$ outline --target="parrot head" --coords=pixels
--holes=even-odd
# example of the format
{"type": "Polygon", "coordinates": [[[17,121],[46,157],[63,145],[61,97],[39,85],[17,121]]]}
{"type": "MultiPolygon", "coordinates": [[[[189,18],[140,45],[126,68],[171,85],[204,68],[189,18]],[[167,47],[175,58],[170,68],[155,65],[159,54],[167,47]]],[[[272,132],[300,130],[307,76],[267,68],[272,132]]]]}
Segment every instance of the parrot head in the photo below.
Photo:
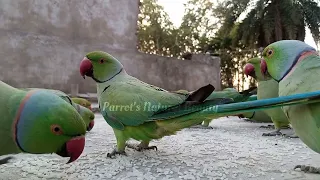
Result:
{"type": "Polygon", "coordinates": [[[243,73],[244,71],[244,73],[247,77],[250,76],[258,81],[263,81],[261,80],[268,79],[263,75],[263,71],[262,73],[260,66],[262,59],[263,58],[253,58],[249,60],[248,60],[246,65],[244,67],[243,73]]]}
{"type": "MultiPolygon", "coordinates": [[[[63,157],[70,157],[68,164],[78,159],[84,150],[85,142],[86,127],[84,121],[74,107],[58,96],[47,91],[39,90],[32,90],[24,93],[23,98],[16,113],[13,125],[13,136],[16,143],[22,152],[36,154],[55,153],[63,157]]],[[[16,100],[11,102],[17,102],[16,100]]]]}
{"type": "Polygon", "coordinates": [[[71,99],[76,105],[77,103],[79,107],[76,107],[76,108],[82,117],[84,121],[87,125],[87,131],[90,131],[94,126],[94,120],[95,116],[93,112],[92,113],[91,102],[83,98],[71,98],[71,99]]]}
{"type": "Polygon", "coordinates": [[[68,95],[61,91],[57,90],[50,90],[44,89],[47,91],[53,93],[58,96],[64,100],[68,103],[72,105],[77,111],[79,113],[83,120],[86,125],[88,131],[89,131],[93,128],[94,124],[94,118],[95,118],[94,114],[91,110],[91,104],[88,100],[81,98],[70,98],[68,95]],[[88,107],[90,108],[85,108],[88,107]],[[79,105],[80,104],[82,105],[79,105]]]}
{"type": "Polygon", "coordinates": [[[91,103],[91,102],[86,99],[82,98],[71,98],[71,100],[75,103],[87,108],[91,110],[92,110],[91,103]]]}
{"type": "Polygon", "coordinates": [[[90,77],[94,80],[99,83],[102,83],[107,81],[112,78],[116,75],[123,71],[123,65],[115,58],[109,54],[105,52],[99,51],[94,51],[89,53],[85,56],[81,62],[80,67],[80,73],[83,78],[86,76],[90,77]]]}
{"type": "Polygon", "coordinates": [[[87,108],[75,103],[72,105],[76,108],[78,112],[81,116],[86,125],[87,129],[87,131],[90,131],[94,126],[94,120],[95,116],[93,112],[87,108]]]}
{"type": "Polygon", "coordinates": [[[269,45],[264,49],[262,54],[263,58],[260,65],[261,71],[266,78],[272,78],[278,82],[279,82],[289,73],[299,60],[303,59],[302,56],[309,52],[315,53],[316,51],[314,48],[301,41],[297,40],[282,40],[273,43],[269,45]]]}

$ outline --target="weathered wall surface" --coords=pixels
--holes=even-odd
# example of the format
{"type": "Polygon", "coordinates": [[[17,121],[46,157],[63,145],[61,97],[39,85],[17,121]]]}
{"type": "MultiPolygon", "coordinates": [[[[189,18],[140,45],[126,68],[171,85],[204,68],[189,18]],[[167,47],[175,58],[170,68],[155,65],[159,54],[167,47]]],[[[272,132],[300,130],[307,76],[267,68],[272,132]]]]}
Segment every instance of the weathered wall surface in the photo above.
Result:
{"type": "Polygon", "coordinates": [[[181,89],[194,90],[200,86],[210,83],[219,88],[220,84],[219,58],[212,63],[193,61],[180,61],[175,59],[140,53],[136,49],[136,24],[138,11],[138,0],[70,0],[66,1],[54,0],[14,0],[0,0],[0,79],[5,82],[16,87],[37,87],[59,89],[70,93],[70,84],[79,84],[79,92],[96,92],[95,83],[90,79],[82,79],[79,73],[79,64],[85,54],[93,50],[101,50],[106,51],[118,58],[124,65],[128,73],[149,83],[171,90],[181,89]]]}

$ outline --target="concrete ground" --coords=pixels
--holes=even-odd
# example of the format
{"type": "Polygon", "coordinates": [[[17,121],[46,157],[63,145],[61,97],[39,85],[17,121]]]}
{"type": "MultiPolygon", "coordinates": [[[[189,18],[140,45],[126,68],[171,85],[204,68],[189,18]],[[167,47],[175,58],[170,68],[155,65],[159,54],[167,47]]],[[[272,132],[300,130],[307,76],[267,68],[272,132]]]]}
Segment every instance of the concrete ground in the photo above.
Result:
{"type": "Polygon", "coordinates": [[[158,145],[158,151],[151,150],[143,152],[137,152],[131,149],[127,149],[128,156],[118,156],[114,159],[107,158],[107,153],[111,151],[116,142],[112,130],[104,120],[100,114],[97,114],[95,127],[87,135],[85,152],[78,160],[70,164],[65,164],[68,160],[55,155],[38,155],[20,154],[8,164],[2,165],[0,171],[0,179],[8,180],[29,179],[35,180],[40,179],[81,180],[118,179],[214,179],[230,179],[244,180],[248,179],[263,180],[289,180],[293,179],[306,180],[313,180],[320,179],[320,175],[308,174],[303,173],[298,170],[294,171],[293,167],[298,164],[307,164],[316,166],[320,166],[320,155],[312,151],[308,148],[298,139],[290,139],[282,137],[262,137],[261,134],[270,130],[258,128],[263,124],[248,122],[235,117],[223,118],[215,120],[211,123],[212,129],[185,129],[179,132],[174,136],[165,137],[160,140],[151,142],[151,145],[158,145]]]}

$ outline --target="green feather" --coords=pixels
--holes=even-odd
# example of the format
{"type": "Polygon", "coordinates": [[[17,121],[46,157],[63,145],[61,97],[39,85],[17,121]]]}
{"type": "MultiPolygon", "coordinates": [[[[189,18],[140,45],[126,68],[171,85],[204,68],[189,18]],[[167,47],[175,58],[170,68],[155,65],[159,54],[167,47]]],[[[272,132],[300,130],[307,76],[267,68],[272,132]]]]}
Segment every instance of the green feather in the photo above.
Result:
{"type": "MultiPolygon", "coordinates": [[[[267,66],[266,70],[264,74],[267,80],[268,78],[272,78],[279,82],[279,96],[286,96],[299,93],[304,93],[316,91],[320,89],[319,79],[320,73],[320,60],[319,53],[312,47],[301,41],[293,40],[284,40],[273,43],[266,47],[263,53],[264,62],[267,66]]],[[[295,132],[302,141],[310,148],[316,152],[320,153],[320,144],[319,140],[320,134],[320,118],[319,114],[320,110],[320,104],[317,99],[313,99],[313,104],[298,104],[295,106],[282,107],[284,112],[288,118],[295,132]]]]}
{"type": "Polygon", "coordinates": [[[93,112],[84,106],[90,107],[91,105],[92,104],[88,101],[82,98],[71,98],[65,93],[61,91],[57,90],[50,89],[36,88],[21,88],[20,90],[28,91],[35,90],[40,90],[49,92],[54,94],[58,96],[64,100],[72,105],[77,111],[81,116],[83,120],[86,125],[87,129],[89,129],[89,123],[94,120],[95,116],[93,112]]]}
{"type": "Polygon", "coordinates": [[[81,117],[72,106],[54,94],[38,90],[28,92],[14,88],[5,83],[0,81],[0,101],[3,107],[0,109],[1,121],[0,133],[2,138],[0,144],[0,155],[21,153],[22,152],[36,154],[53,153],[57,153],[64,156],[69,156],[66,147],[66,143],[74,138],[85,135],[85,125],[81,117]],[[59,127],[57,129],[52,127],[59,127]]]}
{"type": "MultiPolygon", "coordinates": [[[[261,58],[253,58],[248,61],[248,64],[252,64],[254,67],[254,74],[252,75],[258,83],[258,88],[257,95],[258,99],[265,99],[277,97],[279,96],[279,83],[273,79],[266,80],[261,72],[260,63],[261,65],[261,58]]],[[[281,108],[280,106],[279,108],[267,109],[263,111],[271,118],[271,119],[276,129],[281,129],[281,127],[287,127],[289,123],[288,119],[281,108]]]]}
{"type": "MultiPolygon", "coordinates": [[[[274,49],[275,55],[280,58],[275,59],[274,57],[265,57],[269,74],[276,79],[282,79],[279,83],[279,95],[288,95],[316,91],[320,89],[318,78],[320,74],[320,57],[310,46],[302,42],[290,41],[285,42],[279,42],[268,46],[269,49],[274,49]],[[273,69],[277,65],[282,66],[281,72],[278,71],[281,69],[273,69]],[[282,58],[280,54],[287,54],[286,58],[282,58]],[[303,56],[302,57],[303,52],[311,52],[303,56]],[[272,59],[274,61],[272,65],[269,63],[272,59]]],[[[320,136],[320,118],[319,114],[320,110],[320,103],[314,103],[312,104],[300,104],[296,106],[282,107],[296,133],[303,142],[314,151],[320,153],[320,144],[318,140],[320,136]]]]}
{"type": "Polygon", "coordinates": [[[119,61],[107,53],[96,51],[88,53],[80,65],[80,74],[91,77],[97,84],[97,92],[100,109],[107,123],[113,128],[117,141],[117,147],[116,151],[124,151],[126,145],[126,141],[131,138],[142,141],[142,145],[148,145],[152,139],[158,139],[168,135],[172,135],[184,128],[201,123],[205,119],[210,118],[214,118],[237,113],[250,112],[262,109],[276,107],[296,102],[291,99],[291,101],[285,98],[273,99],[271,102],[267,100],[254,103],[258,101],[244,102],[246,104],[232,103],[222,98],[223,101],[217,101],[214,97],[212,101],[201,101],[204,97],[208,99],[208,91],[202,91],[205,87],[200,88],[195,94],[195,101],[189,101],[189,99],[193,99],[192,95],[184,91],[170,92],[161,88],[143,82],[127,74],[122,65],[119,61]],[[216,105],[220,103],[231,103],[226,105],[216,105]],[[207,106],[211,107],[203,110],[207,106]],[[196,111],[191,108],[197,109],[196,111]]]}

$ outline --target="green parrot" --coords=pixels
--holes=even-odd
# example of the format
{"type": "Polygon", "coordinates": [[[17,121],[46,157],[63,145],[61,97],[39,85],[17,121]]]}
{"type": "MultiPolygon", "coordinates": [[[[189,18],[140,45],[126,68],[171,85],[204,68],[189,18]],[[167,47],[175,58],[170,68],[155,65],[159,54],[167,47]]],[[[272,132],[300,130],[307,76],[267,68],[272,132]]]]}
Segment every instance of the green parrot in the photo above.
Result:
{"type": "MultiPolygon", "coordinates": [[[[85,136],[86,132],[85,125],[81,117],[71,105],[52,93],[40,90],[24,91],[13,87],[1,81],[0,82],[0,101],[2,105],[0,111],[1,117],[2,115],[0,130],[1,135],[0,152],[0,156],[5,155],[21,153],[42,154],[55,153],[63,157],[70,157],[68,164],[79,158],[84,149],[85,143],[85,136]]],[[[1,163],[7,163],[10,158],[1,159],[1,163]]]]}
{"type": "MultiPolygon", "coordinates": [[[[212,100],[218,98],[229,98],[233,99],[234,102],[240,102],[245,101],[254,93],[252,93],[256,88],[257,87],[252,87],[248,89],[241,92],[238,92],[236,89],[232,88],[226,88],[221,91],[215,91],[210,94],[206,99],[207,100],[212,100]]],[[[207,118],[203,121],[203,125],[201,122],[200,125],[193,126],[190,128],[196,128],[211,129],[213,128],[209,126],[210,122],[214,119],[207,119],[207,118]]],[[[185,90],[177,90],[179,91],[174,91],[172,92],[180,93],[186,95],[188,95],[193,92],[189,92],[185,90]]]]}
{"type": "Polygon", "coordinates": [[[86,105],[88,108],[88,104],[90,104],[91,107],[91,103],[85,99],[81,98],[70,98],[68,95],[61,91],[57,90],[50,89],[36,88],[21,88],[21,90],[29,91],[32,90],[44,90],[59,96],[60,97],[73,106],[81,116],[85,123],[87,128],[87,131],[91,131],[94,126],[94,120],[95,116],[93,112],[89,109],[84,106],[83,105],[86,105]],[[81,105],[79,105],[80,103],[81,105]],[[75,101],[77,102],[74,102],[75,101]]]}
{"type": "Polygon", "coordinates": [[[87,131],[91,131],[94,126],[94,120],[95,116],[92,110],[91,103],[87,99],[81,98],[71,98],[72,104],[75,107],[77,107],[76,104],[78,104],[78,107],[77,109],[80,114],[84,120],[87,126],[87,131]]]}
{"type": "MultiPolygon", "coordinates": [[[[267,46],[263,51],[262,55],[263,59],[261,60],[260,67],[265,80],[272,79],[279,83],[279,96],[284,96],[297,94],[316,91],[320,90],[320,85],[318,79],[318,75],[320,75],[320,60],[319,53],[312,47],[301,41],[295,40],[281,40],[283,41],[278,41],[267,46]]],[[[282,108],[296,134],[309,148],[318,153],[320,153],[320,107],[320,103],[314,98],[315,103],[309,104],[301,104],[285,107],[282,108]]],[[[311,166],[299,165],[294,168],[295,169],[300,168],[302,171],[314,173],[320,173],[320,168],[316,168],[311,166]]]]}
{"type": "Polygon", "coordinates": [[[113,129],[117,143],[117,147],[111,152],[106,155],[111,158],[117,154],[125,154],[125,147],[133,148],[139,151],[149,149],[157,149],[156,146],[149,146],[149,142],[154,139],[159,139],[165,136],[173,135],[179,130],[201,123],[204,118],[216,118],[234,114],[259,110],[259,109],[272,108],[285,105],[291,105],[299,103],[309,103],[309,98],[318,96],[320,92],[265,100],[235,103],[229,98],[221,98],[210,100],[204,100],[214,91],[214,87],[210,84],[199,89],[188,95],[170,92],[164,89],[143,82],[127,74],[122,64],[116,58],[105,52],[99,51],[95,51],[87,54],[80,64],[80,73],[85,79],[85,76],[91,77],[97,84],[97,92],[99,107],[102,115],[106,121],[113,129]],[[142,142],[137,146],[125,142],[131,138],[142,142]],[[216,104],[225,104],[220,106],[216,104]]]}
{"type": "MultiPolygon", "coordinates": [[[[266,113],[263,112],[265,111],[256,111],[252,112],[248,112],[237,115],[240,118],[246,118],[244,119],[252,122],[268,123],[273,121],[271,119],[266,113]]],[[[248,101],[252,101],[257,100],[257,95],[252,95],[246,100],[248,101]]]]}
{"type": "Polygon", "coordinates": [[[75,104],[78,104],[79,106],[79,108],[77,108],[78,111],[84,120],[87,126],[87,131],[91,131],[94,126],[94,120],[95,116],[92,110],[91,103],[91,102],[86,99],[82,98],[71,98],[72,102],[73,102],[73,106],[77,107],[76,106],[75,104]],[[87,110],[89,109],[90,111],[87,110]],[[86,108],[83,108],[84,107],[86,108]]]}
{"type": "Polygon", "coordinates": [[[74,97],[70,99],[75,103],[87,108],[91,110],[92,110],[91,103],[91,102],[86,99],[77,97],[74,97]]]}
{"type": "MultiPolygon", "coordinates": [[[[251,58],[247,63],[244,68],[244,74],[245,74],[254,78],[258,83],[258,88],[257,95],[258,99],[265,99],[269,98],[278,97],[279,95],[279,83],[273,79],[268,79],[270,80],[265,81],[262,73],[260,67],[261,58],[251,58]]],[[[285,114],[284,113],[281,108],[268,109],[264,110],[264,111],[271,119],[273,123],[276,130],[268,133],[263,133],[262,136],[271,136],[282,135],[281,130],[282,129],[287,129],[289,125],[289,121],[285,114]]],[[[294,138],[298,137],[295,135],[284,135],[290,137],[294,138]]],[[[269,127],[271,126],[266,126],[269,127]]]]}

